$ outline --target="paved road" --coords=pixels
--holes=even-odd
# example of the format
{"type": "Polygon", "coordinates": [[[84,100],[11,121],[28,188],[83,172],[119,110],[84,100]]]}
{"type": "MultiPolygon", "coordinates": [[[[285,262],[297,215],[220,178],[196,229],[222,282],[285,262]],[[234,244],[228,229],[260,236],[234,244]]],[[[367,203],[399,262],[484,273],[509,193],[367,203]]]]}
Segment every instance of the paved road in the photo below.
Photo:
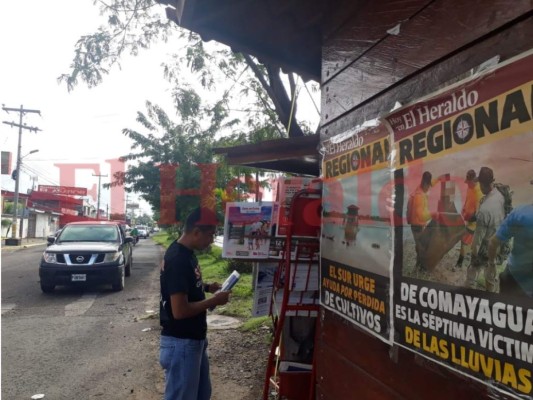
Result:
{"type": "Polygon", "coordinates": [[[2,251],[1,269],[2,279],[2,333],[2,384],[1,389],[2,399],[30,399],[33,394],[45,394],[45,399],[152,399],[159,398],[157,383],[160,372],[157,362],[158,320],[150,317],[150,310],[157,311],[158,297],[158,270],[162,249],[150,239],[143,239],[134,248],[134,261],[131,276],[126,278],[126,286],[123,292],[113,292],[109,286],[96,286],[77,289],[58,287],[53,294],[43,294],[39,287],[38,264],[45,245],[16,250],[2,251]],[[147,327],[153,330],[143,332],[147,327]]]}

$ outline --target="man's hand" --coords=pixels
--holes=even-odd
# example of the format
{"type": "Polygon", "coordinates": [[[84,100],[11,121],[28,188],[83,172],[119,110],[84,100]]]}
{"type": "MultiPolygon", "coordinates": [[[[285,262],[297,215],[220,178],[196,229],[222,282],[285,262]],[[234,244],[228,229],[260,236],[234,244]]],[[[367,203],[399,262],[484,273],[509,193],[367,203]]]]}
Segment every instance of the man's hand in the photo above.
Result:
{"type": "Polygon", "coordinates": [[[213,282],[208,285],[209,290],[208,292],[213,294],[217,292],[221,288],[221,284],[217,282],[213,282]]]}
{"type": "Polygon", "coordinates": [[[211,299],[210,299],[216,306],[221,305],[228,303],[231,292],[227,291],[224,292],[220,291],[222,292],[215,293],[211,299]]]}

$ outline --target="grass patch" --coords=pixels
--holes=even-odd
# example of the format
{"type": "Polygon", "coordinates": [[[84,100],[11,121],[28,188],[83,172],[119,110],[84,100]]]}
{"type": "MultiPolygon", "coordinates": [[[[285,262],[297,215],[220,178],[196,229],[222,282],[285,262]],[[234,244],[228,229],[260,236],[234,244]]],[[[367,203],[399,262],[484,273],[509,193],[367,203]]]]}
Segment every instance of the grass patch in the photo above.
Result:
{"type": "MultiPolygon", "coordinates": [[[[241,273],[240,279],[238,283],[232,290],[230,302],[225,305],[216,308],[217,313],[224,315],[233,316],[243,318],[250,318],[253,297],[252,284],[252,273],[241,273]]],[[[221,255],[222,250],[216,246],[212,246],[208,252],[197,255],[202,271],[202,275],[205,282],[218,282],[222,284],[232,271],[228,265],[228,260],[222,258],[221,255]]]]}
{"type": "Polygon", "coordinates": [[[262,316],[264,317],[251,318],[245,321],[241,327],[241,330],[246,331],[255,331],[260,328],[267,327],[272,327],[272,320],[270,316],[262,316]]]}
{"type": "Polygon", "coordinates": [[[170,236],[164,231],[160,230],[160,231],[151,235],[151,238],[157,243],[161,245],[166,248],[175,240],[172,236],[170,236]]]}

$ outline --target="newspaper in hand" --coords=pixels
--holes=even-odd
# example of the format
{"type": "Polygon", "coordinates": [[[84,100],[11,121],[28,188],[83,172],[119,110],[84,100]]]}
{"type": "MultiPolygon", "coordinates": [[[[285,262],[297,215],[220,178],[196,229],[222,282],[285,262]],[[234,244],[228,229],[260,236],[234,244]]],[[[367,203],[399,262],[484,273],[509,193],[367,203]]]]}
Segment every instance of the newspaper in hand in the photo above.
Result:
{"type": "Polygon", "coordinates": [[[224,282],[221,287],[220,291],[227,291],[231,290],[238,281],[240,279],[240,275],[235,269],[228,277],[224,282]]]}
{"type": "MultiPolygon", "coordinates": [[[[240,275],[235,269],[228,277],[224,282],[221,287],[217,292],[217,293],[223,291],[227,291],[231,290],[238,281],[240,279],[240,275]]],[[[215,307],[214,306],[209,308],[209,311],[213,311],[215,307]]]]}

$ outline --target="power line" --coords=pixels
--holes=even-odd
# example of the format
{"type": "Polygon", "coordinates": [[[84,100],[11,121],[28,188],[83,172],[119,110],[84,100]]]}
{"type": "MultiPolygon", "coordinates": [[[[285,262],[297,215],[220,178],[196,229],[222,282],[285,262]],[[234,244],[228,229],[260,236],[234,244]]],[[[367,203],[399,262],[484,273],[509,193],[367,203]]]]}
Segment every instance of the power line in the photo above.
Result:
{"type": "Polygon", "coordinates": [[[58,182],[48,176],[39,169],[34,167],[31,167],[26,164],[22,165],[22,170],[25,170],[30,173],[33,174],[37,175],[38,177],[51,184],[54,185],[58,186],[59,184],[58,182]]]}

